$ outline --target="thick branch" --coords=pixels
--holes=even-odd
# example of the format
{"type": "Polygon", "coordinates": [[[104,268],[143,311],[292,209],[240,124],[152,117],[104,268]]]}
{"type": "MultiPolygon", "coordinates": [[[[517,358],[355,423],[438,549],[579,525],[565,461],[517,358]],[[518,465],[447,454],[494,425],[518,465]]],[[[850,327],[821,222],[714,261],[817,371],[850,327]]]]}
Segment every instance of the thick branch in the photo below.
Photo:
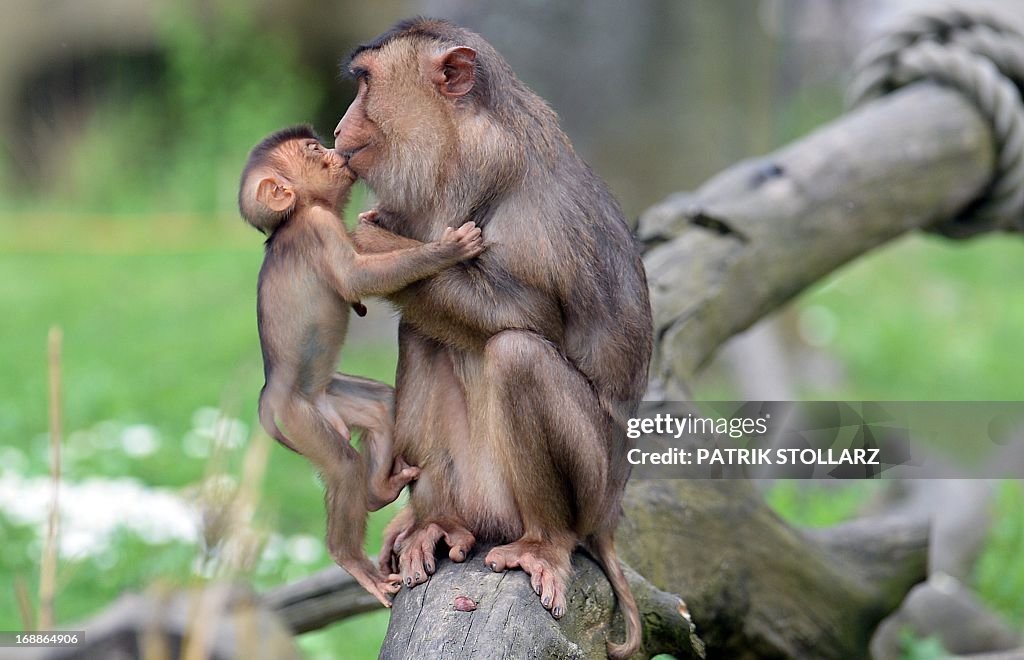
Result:
{"type": "Polygon", "coordinates": [[[713,178],[693,194],[675,195],[649,210],[640,220],[639,235],[652,247],[645,258],[655,318],[657,380],[677,393],[722,342],[762,318],[814,282],[850,260],[903,233],[952,217],[984,191],[994,165],[991,131],[971,104],[956,92],[923,82],[901,90],[840,118],[804,138],[768,156],[740,163],[713,178]]]}
{"type": "Polygon", "coordinates": [[[321,628],[331,623],[348,617],[382,608],[375,597],[371,595],[346,572],[337,566],[332,566],[310,576],[274,589],[262,596],[263,603],[270,609],[274,610],[287,626],[297,634],[321,628]]]}
{"type": "MultiPolygon", "coordinates": [[[[481,562],[489,548],[478,548],[471,559],[461,565],[441,560],[437,572],[425,585],[401,591],[396,598],[391,621],[380,658],[453,658],[476,657],[511,658],[604,658],[607,638],[620,641],[624,635],[621,616],[617,612],[609,584],[599,566],[579,552],[574,557],[575,576],[572,583],[567,616],[557,622],[542,608],[523,571],[492,572],[481,562]],[[457,597],[463,610],[469,598],[475,608],[470,612],[455,608],[457,597]]],[[[626,572],[645,624],[642,658],[665,652],[681,659],[703,657],[703,648],[687,617],[687,607],[679,597],[658,590],[633,571],[626,572]]]]}
{"type": "Polygon", "coordinates": [[[625,503],[626,516],[618,533],[623,558],[657,587],[685,594],[698,630],[712,657],[757,658],[835,658],[864,657],[874,626],[898,606],[906,590],[925,577],[928,531],[926,520],[918,520],[896,533],[891,525],[876,526],[873,521],[838,529],[818,540],[785,524],[764,503],[749,481],[652,480],[631,482],[625,503]],[[835,551],[841,538],[849,543],[842,553],[835,551]],[[848,559],[859,553],[864,556],[848,564],[848,559]]]}
{"type": "Polygon", "coordinates": [[[899,612],[884,622],[871,646],[872,658],[886,660],[904,657],[898,641],[909,628],[922,638],[937,637],[948,652],[959,655],[984,654],[984,658],[992,660],[1024,657],[1021,647],[1022,635],[1000,616],[993,612],[956,578],[938,573],[926,583],[917,586],[911,591],[899,612]]]}

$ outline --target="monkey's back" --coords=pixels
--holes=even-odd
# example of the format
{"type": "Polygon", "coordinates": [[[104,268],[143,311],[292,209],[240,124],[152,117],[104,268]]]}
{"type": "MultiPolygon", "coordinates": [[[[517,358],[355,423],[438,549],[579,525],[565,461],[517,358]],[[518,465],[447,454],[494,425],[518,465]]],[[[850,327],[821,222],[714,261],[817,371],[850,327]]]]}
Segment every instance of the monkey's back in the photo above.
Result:
{"type": "Polygon", "coordinates": [[[562,351],[593,384],[605,404],[632,409],[645,392],[652,345],[652,319],[645,272],[640,251],[621,210],[605,183],[569,148],[559,155],[550,171],[531,173],[531,178],[550,182],[542,191],[530,191],[521,202],[509,205],[510,212],[497,218],[483,230],[486,236],[503,244],[497,248],[508,254],[497,254],[513,273],[526,264],[533,268],[542,263],[548,272],[517,272],[517,276],[549,288],[560,309],[562,351]],[[529,243],[521,239],[522,235],[531,237],[529,243]]]}
{"type": "Polygon", "coordinates": [[[260,271],[257,292],[257,317],[267,388],[279,385],[308,395],[324,389],[334,373],[347,330],[349,305],[334,289],[325,276],[321,261],[323,257],[323,232],[318,232],[298,214],[277,230],[267,242],[264,261],[260,271]]]}

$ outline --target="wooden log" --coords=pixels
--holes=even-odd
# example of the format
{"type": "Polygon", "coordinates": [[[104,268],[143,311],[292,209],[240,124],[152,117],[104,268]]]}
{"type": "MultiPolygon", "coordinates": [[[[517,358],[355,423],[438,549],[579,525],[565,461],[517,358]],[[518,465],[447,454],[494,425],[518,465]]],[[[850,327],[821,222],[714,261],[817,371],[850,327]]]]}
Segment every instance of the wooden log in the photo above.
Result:
{"type": "Polygon", "coordinates": [[[725,340],[767,315],[812,284],[854,258],[909,231],[953,217],[983,193],[991,175],[994,155],[990,129],[972,105],[956,92],[928,83],[909,86],[840,118],[773,154],[743,162],[715,176],[693,194],[675,194],[642,215],[637,233],[650,247],[645,260],[652,297],[656,340],[655,393],[684,394],[685,384],[725,340]]]}
{"type": "MultiPolygon", "coordinates": [[[[604,657],[608,638],[620,641],[624,635],[622,617],[617,614],[611,589],[601,569],[589,558],[578,552],[574,558],[575,577],[570,588],[567,616],[558,621],[542,608],[523,571],[493,572],[482,563],[489,547],[480,547],[466,563],[458,564],[441,560],[438,573],[420,587],[402,590],[396,598],[388,633],[380,654],[380,658],[554,658],[579,659],[604,657]]],[[[684,602],[677,596],[658,590],[632,570],[627,575],[646,626],[642,658],[668,652],[681,660],[704,657],[703,645],[697,637],[684,602]]]]}
{"type": "Polygon", "coordinates": [[[321,628],[331,623],[348,617],[382,608],[379,602],[340,567],[332,566],[300,580],[276,588],[262,595],[262,600],[265,606],[277,612],[285,624],[298,634],[321,628]]]}

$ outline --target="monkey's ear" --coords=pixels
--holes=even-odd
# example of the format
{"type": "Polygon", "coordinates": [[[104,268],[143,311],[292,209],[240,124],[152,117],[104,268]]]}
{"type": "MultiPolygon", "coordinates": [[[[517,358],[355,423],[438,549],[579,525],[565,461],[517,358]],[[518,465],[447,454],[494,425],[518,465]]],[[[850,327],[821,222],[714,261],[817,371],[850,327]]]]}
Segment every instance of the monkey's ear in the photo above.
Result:
{"type": "Polygon", "coordinates": [[[295,194],[292,188],[276,177],[271,177],[262,178],[257,185],[256,196],[257,201],[276,213],[280,213],[288,210],[295,204],[295,194]]]}
{"type": "Polygon", "coordinates": [[[475,83],[475,61],[477,53],[473,48],[461,46],[452,48],[436,58],[431,79],[438,88],[441,94],[448,97],[462,97],[471,91],[475,83]]]}

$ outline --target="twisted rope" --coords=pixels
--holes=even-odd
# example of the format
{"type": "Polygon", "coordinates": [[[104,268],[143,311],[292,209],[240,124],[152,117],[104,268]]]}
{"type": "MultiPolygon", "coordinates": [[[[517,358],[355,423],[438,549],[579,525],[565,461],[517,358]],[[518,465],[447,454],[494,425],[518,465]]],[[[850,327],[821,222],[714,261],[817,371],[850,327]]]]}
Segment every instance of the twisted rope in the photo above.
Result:
{"type": "Polygon", "coordinates": [[[952,237],[964,237],[991,230],[1024,231],[1024,107],[1021,96],[1024,85],[1024,37],[991,14],[974,10],[947,8],[909,16],[902,24],[884,34],[865,49],[855,64],[856,73],[848,91],[848,103],[853,106],[885,94],[911,83],[927,79],[957,89],[973,102],[990,124],[997,147],[996,164],[987,190],[959,216],[932,229],[952,237]]]}

